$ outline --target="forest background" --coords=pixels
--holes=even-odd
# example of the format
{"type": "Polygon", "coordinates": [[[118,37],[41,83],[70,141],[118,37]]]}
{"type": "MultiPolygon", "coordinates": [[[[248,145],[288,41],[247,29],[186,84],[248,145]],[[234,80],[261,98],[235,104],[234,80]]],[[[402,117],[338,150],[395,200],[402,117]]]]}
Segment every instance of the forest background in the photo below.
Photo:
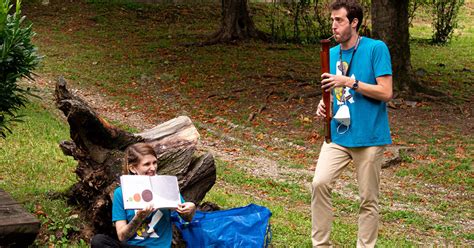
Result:
{"type": "MultiPolygon", "coordinates": [[[[35,89],[40,98],[34,98],[22,112],[23,122],[12,125],[13,133],[0,140],[0,187],[10,193],[42,221],[41,231],[36,241],[37,245],[87,246],[89,235],[84,228],[86,221],[58,192],[65,192],[76,180],[74,172],[76,162],[61,153],[57,143],[69,139],[69,128],[62,115],[54,106],[52,96],[56,80],[61,74],[75,90],[113,124],[132,132],[141,131],[180,115],[188,115],[201,133],[201,150],[215,153],[218,171],[218,181],[205,199],[228,208],[254,203],[269,207],[272,212],[273,243],[275,247],[310,247],[310,184],[322,140],[322,123],[314,114],[319,97],[309,93],[319,91],[319,45],[304,39],[294,43],[289,31],[286,39],[269,42],[256,40],[208,46],[187,45],[202,41],[220,27],[220,3],[205,1],[183,1],[150,5],[136,2],[116,1],[24,1],[23,11],[36,34],[34,41],[44,58],[36,72],[36,81],[24,81],[22,85],[35,89]]],[[[421,7],[414,16],[410,30],[411,63],[418,83],[445,94],[438,96],[418,94],[400,95],[392,101],[389,112],[394,145],[412,148],[410,152],[401,153],[402,163],[383,170],[381,208],[382,220],[379,243],[382,247],[406,247],[429,244],[471,246],[474,242],[472,209],[473,161],[472,115],[474,54],[473,1],[469,0],[461,7],[458,26],[451,41],[445,45],[432,45],[431,11],[421,7]]],[[[336,186],[333,197],[336,218],[332,239],[339,245],[355,244],[358,207],[357,186],[351,165],[336,186]]],[[[270,4],[253,2],[248,6],[257,29],[271,33],[272,21],[280,20],[274,11],[282,11],[270,4]]]]}

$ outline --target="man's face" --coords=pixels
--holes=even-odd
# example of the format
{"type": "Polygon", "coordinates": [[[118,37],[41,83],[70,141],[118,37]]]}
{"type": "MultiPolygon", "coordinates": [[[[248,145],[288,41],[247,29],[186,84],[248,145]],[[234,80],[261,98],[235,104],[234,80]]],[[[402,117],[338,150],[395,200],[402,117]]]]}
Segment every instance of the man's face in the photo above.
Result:
{"type": "Polygon", "coordinates": [[[332,29],[336,42],[341,43],[347,42],[351,37],[352,35],[352,26],[347,17],[347,11],[345,8],[341,8],[337,10],[333,10],[331,13],[332,25],[332,29]]]}

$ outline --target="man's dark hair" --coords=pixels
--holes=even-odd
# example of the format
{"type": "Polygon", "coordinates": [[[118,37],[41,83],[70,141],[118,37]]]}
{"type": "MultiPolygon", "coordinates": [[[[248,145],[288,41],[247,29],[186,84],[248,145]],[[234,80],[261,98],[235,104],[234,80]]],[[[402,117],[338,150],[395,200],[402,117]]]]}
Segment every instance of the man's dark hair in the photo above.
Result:
{"type": "Polygon", "coordinates": [[[363,19],[363,11],[362,7],[357,1],[353,0],[335,0],[330,6],[331,10],[338,10],[342,8],[345,8],[347,12],[347,16],[351,24],[353,20],[355,18],[359,19],[358,20],[358,22],[356,30],[358,30],[362,23],[363,19]]]}

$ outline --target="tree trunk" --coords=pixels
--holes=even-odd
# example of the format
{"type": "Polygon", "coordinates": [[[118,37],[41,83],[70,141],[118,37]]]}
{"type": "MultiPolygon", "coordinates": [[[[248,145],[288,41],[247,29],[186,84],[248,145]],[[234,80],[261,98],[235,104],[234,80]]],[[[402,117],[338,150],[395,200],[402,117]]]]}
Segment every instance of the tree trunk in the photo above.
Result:
{"type": "Polygon", "coordinates": [[[91,222],[92,233],[98,233],[115,234],[111,219],[111,201],[113,192],[117,186],[125,150],[129,145],[139,142],[148,142],[153,146],[158,156],[158,167],[157,174],[177,175],[179,182],[181,194],[185,200],[193,202],[198,205],[214,184],[216,179],[216,170],[212,154],[208,153],[201,155],[195,155],[199,134],[189,118],[184,116],[173,119],[141,133],[133,134],[112,126],[103,119],[84,101],[67,90],[65,80],[60,78],[56,86],[55,95],[57,106],[65,115],[70,126],[71,141],[62,141],[60,146],[65,155],[71,156],[79,162],[75,171],[79,181],[69,189],[68,195],[69,203],[78,204],[91,222]]]}
{"type": "Polygon", "coordinates": [[[248,4],[247,0],[222,0],[222,12],[221,27],[219,31],[218,31],[209,38],[208,41],[201,43],[204,45],[208,45],[222,42],[225,43],[232,42],[254,38],[266,39],[266,35],[262,31],[257,30],[249,14],[248,4]]]}
{"type": "Polygon", "coordinates": [[[420,93],[428,94],[432,96],[447,97],[444,93],[420,84],[412,72],[411,59],[409,41],[409,21],[408,6],[409,0],[372,0],[371,10],[372,18],[372,37],[385,41],[389,48],[391,55],[393,71],[393,77],[394,89],[402,93],[408,98],[417,99],[415,94],[420,93]]]}
{"type": "Polygon", "coordinates": [[[372,18],[372,37],[383,40],[388,46],[391,54],[393,71],[393,80],[395,89],[401,91],[413,91],[416,83],[412,77],[411,70],[409,38],[408,13],[408,6],[409,0],[372,0],[372,6],[371,10],[372,18]]]}

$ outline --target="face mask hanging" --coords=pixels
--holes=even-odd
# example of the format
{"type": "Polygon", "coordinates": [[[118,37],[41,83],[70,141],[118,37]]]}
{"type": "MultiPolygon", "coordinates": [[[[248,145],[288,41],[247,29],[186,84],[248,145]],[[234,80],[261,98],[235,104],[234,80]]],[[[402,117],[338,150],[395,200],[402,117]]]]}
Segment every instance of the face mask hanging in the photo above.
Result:
{"type": "Polygon", "coordinates": [[[336,113],[333,118],[339,123],[338,128],[337,126],[337,131],[339,134],[343,134],[349,130],[349,128],[351,121],[350,116],[350,112],[348,107],[345,103],[344,105],[341,105],[336,113]],[[346,127],[344,131],[340,131],[341,126],[342,126],[346,127]]]}

